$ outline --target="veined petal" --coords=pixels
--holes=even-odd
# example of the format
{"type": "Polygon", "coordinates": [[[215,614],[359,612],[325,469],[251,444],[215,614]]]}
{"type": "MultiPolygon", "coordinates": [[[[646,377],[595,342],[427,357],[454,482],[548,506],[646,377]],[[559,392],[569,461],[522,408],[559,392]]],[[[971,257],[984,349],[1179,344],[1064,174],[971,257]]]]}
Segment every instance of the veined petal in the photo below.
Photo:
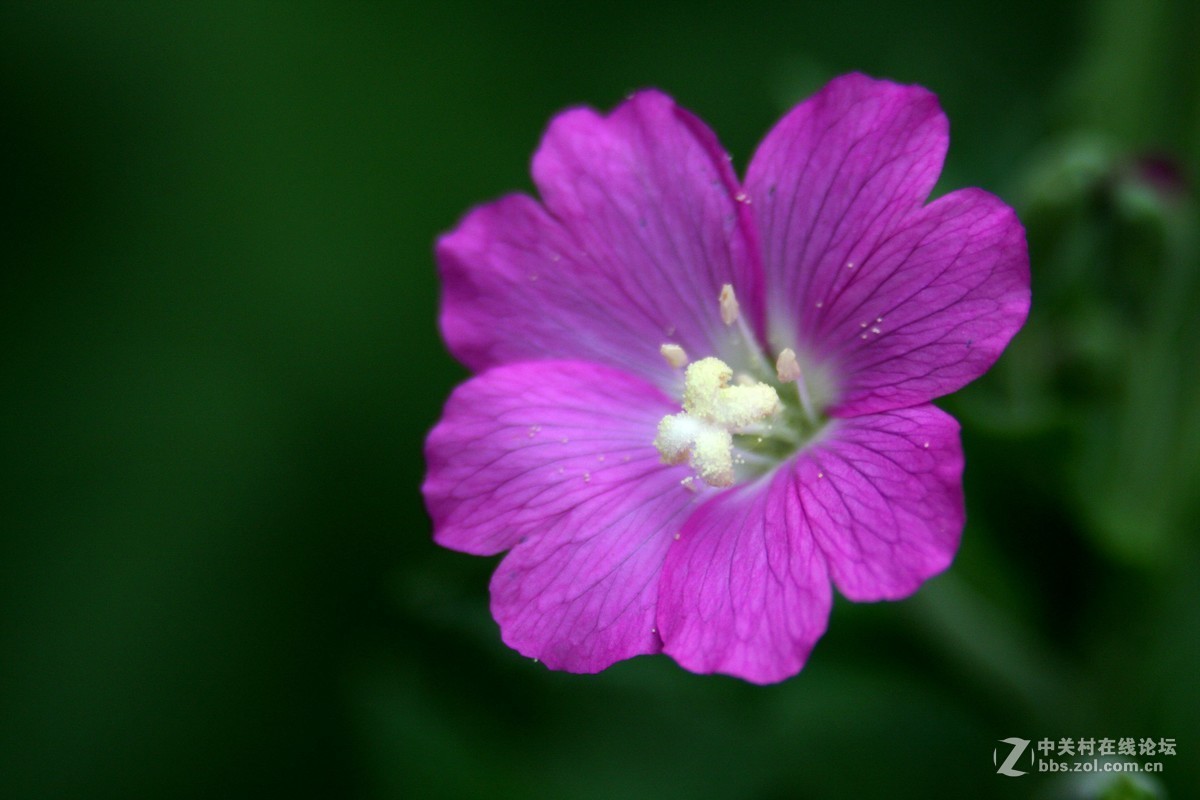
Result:
{"type": "Polygon", "coordinates": [[[831,604],[831,588],[824,558],[807,528],[789,470],[781,469],[759,481],[721,493],[696,510],[668,554],[659,587],[658,623],[666,652],[688,670],[704,673],[717,672],[736,676],[757,683],[771,683],[790,677],[801,669],[815,643],[825,631],[831,604]]]}
{"type": "Polygon", "coordinates": [[[918,86],[903,86],[853,73],[833,80],[821,91],[792,110],[768,133],[750,161],[746,182],[760,232],[768,300],[769,336],[777,349],[803,344],[812,344],[821,307],[853,274],[856,254],[869,251],[923,204],[939,176],[948,143],[948,123],[933,94],[918,86]]]}
{"type": "Polygon", "coordinates": [[[550,668],[591,674],[635,655],[661,652],[661,639],[655,627],[658,582],[666,552],[698,496],[680,486],[678,471],[641,463],[641,474],[627,473],[609,478],[593,477],[593,481],[605,481],[605,489],[548,525],[542,533],[518,544],[502,561],[491,580],[491,608],[506,644],[527,656],[538,658],[550,668]]]}
{"type": "Polygon", "coordinates": [[[612,368],[581,362],[525,362],[492,369],[457,386],[426,443],[427,474],[422,490],[434,524],[435,539],[443,546],[478,555],[493,555],[513,547],[521,539],[544,530],[548,521],[562,516],[597,495],[608,492],[612,480],[636,480],[658,464],[659,455],[652,445],[659,420],[679,407],[652,385],[612,368]]]}
{"type": "Polygon", "coordinates": [[[439,544],[474,554],[493,554],[512,548],[492,579],[492,608],[506,644],[555,668],[592,673],[622,658],[660,650],[660,639],[654,631],[657,580],[665,552],[691,506],[701,497],[679,485],[687,469],[662,465],[652,444],[658,420],[678,408],[654,386],[612,368],[580,362],[528,362],[494,368],[457,387],[426,444],[428,474],[423,489],[439,544]]]}
{"type": "Polygon", "coordinates": [[[826,437],[795,460],[792,470],[794,491],[798,494],[806,528],[816,540],[839,592],[854,602],[896,599],[911,595],[923,581],[948,567],[958,548],[965,517],[961,480],[963,461],[957,420],[930,404],[834,421],[826,437]]]}
{"type": "Polygon", "coordinates": [[[1026,320],[1030,303],[1029,264],[1023,228],[1010,208],[994,196],[977,189],[963,189],[939,199],[916,214],[867,253],[860,256],[854,279],[841,285],[825,303],[813,326],[813,347],[840,377],[841,393],[832,415],[850,416],[919,404],[959,389],[988,370],[1026,320]]]}
{"type": "Polygon", "coordinates": [[[736,178],[715,137],[702,123],[659,92],[639,92],[605,117],[585,108],[567,111],[553,119],[533,160],[532,172],[545,206],[526,196],[511,196],[475,210],[437,244],[437,256],[444,284],[441,326],[453,354],[474,370],[518,360],[569,358],[614,365],[664,386],[676,384],[677,377],[665,364],[658,348],[669,341],[690,352],[719,354],[731,347],[732,332],[721,322],[717,301],[724,283],[732,285],[753,328],[761,332],[761,278],[754,227],[736,178]]]}

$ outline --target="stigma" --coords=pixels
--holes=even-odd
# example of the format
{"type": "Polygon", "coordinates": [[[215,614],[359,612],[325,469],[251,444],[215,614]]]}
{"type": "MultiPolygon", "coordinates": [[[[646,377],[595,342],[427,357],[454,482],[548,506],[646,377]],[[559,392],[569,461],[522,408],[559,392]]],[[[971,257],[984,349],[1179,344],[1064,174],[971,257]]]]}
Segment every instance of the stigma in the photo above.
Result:
{"type": "Polygon", "coordinates": [[[733,434],[772,417],[780,409],[780,399],[774,388],[766,384],[729,385],[734,373],[729,366],[717,358],[707,357],[691,364],[686,368],[682,412],[665,416],[659,423],[654,444],[665,463],[674,464],[688,462],[704,482],[714,487],[726,487],[734,484],[733,434]]]}

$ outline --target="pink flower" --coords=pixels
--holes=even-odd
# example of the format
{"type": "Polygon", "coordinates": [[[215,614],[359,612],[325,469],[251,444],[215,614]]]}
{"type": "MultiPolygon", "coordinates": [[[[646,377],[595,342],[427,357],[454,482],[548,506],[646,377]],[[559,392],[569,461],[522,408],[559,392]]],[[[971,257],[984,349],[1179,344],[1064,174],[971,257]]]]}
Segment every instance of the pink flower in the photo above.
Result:
{"type": "Polygon", "coordinates": [[[542,201],[515,194],[475,209],[436,245],[444,292],[440,322],[451,352],[477,374],[454,391],[427,442],[428,473],[423,489],[439,545],[481,556],[508,552],[491,579],[491,609],[507,645],[556,669],[591,673],[634,655],[665,652],[690,671],[725,673],[763,684],[798,673],[827,624],[833,586],[853,602],[903,598],[950,564],[964,526],[959,425],[929,401],[960,388],[986,371],[1023,323],[1031,300],[1024,230],[1009,207],[981,189],[959,190],[926,204],[948,148],[948,124],[934,96],[926,90],[848,74],[786,114],[760,145],[742,182],[709,128],[660,92],[640,91],[605,117],[585,108],[566,111],[552,120],[531,167],[542,201]]]}

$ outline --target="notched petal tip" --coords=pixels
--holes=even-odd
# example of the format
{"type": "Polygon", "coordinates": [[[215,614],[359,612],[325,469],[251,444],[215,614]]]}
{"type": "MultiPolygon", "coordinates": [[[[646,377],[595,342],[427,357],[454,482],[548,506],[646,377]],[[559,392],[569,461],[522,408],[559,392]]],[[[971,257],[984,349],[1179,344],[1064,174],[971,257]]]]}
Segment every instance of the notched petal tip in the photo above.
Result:
{"type": "Polygon", "coordinates": [[[925,89],[853,74],[833,79],[816,94],[794,107],[773,127],[756,150],[747,171],[746,188],[754,199],[768,295],[781,301],[771,306],[771,328],[780,330],[780,345],[802,344],[809,351],[825,353],[830,349],[819,328],[853,302],[845,300],[847,289],[863,282],[863,259],[888,242],[896,227],[921,209],[940,175],[948,143],[948,122],[934,95],[925,89]]]}

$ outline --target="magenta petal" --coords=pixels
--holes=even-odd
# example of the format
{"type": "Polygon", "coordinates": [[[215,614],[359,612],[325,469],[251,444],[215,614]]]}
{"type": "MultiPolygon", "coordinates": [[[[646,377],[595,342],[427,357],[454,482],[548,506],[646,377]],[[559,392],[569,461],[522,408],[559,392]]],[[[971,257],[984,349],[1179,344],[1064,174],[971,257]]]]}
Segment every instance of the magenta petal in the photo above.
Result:
{"type": "Polygon", "coordinates": [[[579,362],[530,362],[494,368],[456,388],[427,442],[428,475],[423,489],[439,544],[474,554],[492,554],[514,547],[492,578],[492,609],[508,645],[555,668],[591,672],[638,653],[657,652],[660,646],[654,625],[657,580],[667,546],[698,496],[679,486],[686,469],[662,466],[652,443],[659,418],[678,409],[655,386],[611,368],[579,362]]]}
{"type": "Polygon", "coordinates": [[[820,546],[837,589],[850,600],[865,601],[903,598],[913,593],[924,580],[944,570],[955,556],[965,519],[961,480],[963,462],[958,423],[949,415],[930,404],[836,421],[825,438],[797,459],[792,469],[806,524],[820,546]]]}
{"type": "Polygon", "coordinates": [[[604,489],[566,515],[550,523],[541,534],[517,545],[500,564],[491,581],[492,614],[500,625],[505,643],[527,656],[538,658],[550,668],[589,673],[600,671],[620,659],[661,651],[661,639],[655,627],[658,581],[669,546],[697,498],[681,486],[677,472],[642,462],[638,474],[624,469],[619,475],[593,477],[593,482],[604,481],[604,489]]]}
{"type": "MultiPolygon", "coordinates": [[[[760,231],[772,327],[785,324],[810,342],[815,304],[829,298],[838,285],[849,277],[846,266],[857,252],[869,250],[908,215],[920,208],[939,176],[948,142],[948,124],[933,94],[918,86],[903,86],[854,74],[834,79],[818,93],[796,107],[771,130],[755,152],[745,181],[760,231]]],[[[782,340],[777,346],[796,344],[782,340]]]]}
{"type": "Polygon", "coordinates": [[[1029,265],[1023,228],[1010,208],[994,196],[977,189],[963,189],[932,203],[860,258],[853,278],[839,285],[816,316],[813,333],[815,348],[842,377],[840,400],[830,412],[836,416],[848,416],[919,404],[954,391],[983,374],[995,361],[1024,322],[1030,305],[1029,265]]]}
{"type": "Polygon", "coordinates": [[[723,283],[733,284],[751,322],[761,325],[761,281],[753,224],[746,205],[738,201],[739,185],[714,135],[660,92],[638,92],[606,117],[586,109],[569,110],[553,120],[533,161],[533,175],[546,206],[524,196],[511,196],[475,210],[437,244],[444,289],[441,323],[446,340],[457,357],[474,370],[518,360],[569,358],[615,365],[664,385],[675,379],[658,354],[661,343],[673,342],[698,355],[721,351],[730,333],[720,322],[717,301],[723,283]]]}
{"type": "Polygon", "coordinates": [[[832,415],[848,416],[920,404],[958,389],[987,370],[1023,323],[1029,308],[1029,265],[1023,229],[1011,210],[998,199],[980,190],[958,191],[927,206],[922,205],[939,174],[947,143],[947,124],[934,96],[926,90],[853,75],[838,79],[787,116],[770,133],[754,157],[747,180],[762,232],[773,337],[777,346],[797,346],[825,366],[836,385],[832,415]]]}
{"type": "Polygon", "coordinates": [[[788,470],[782,468],[766,479],[721,493],[695,512],[667,556],[660,585],[658,621],[666,652],[688,670],[705,673],[720,672],[758,683],[778,682],[798,672],[826,627],[831,603],[831,589],[824,558],[809,531],[788,470]]]}

